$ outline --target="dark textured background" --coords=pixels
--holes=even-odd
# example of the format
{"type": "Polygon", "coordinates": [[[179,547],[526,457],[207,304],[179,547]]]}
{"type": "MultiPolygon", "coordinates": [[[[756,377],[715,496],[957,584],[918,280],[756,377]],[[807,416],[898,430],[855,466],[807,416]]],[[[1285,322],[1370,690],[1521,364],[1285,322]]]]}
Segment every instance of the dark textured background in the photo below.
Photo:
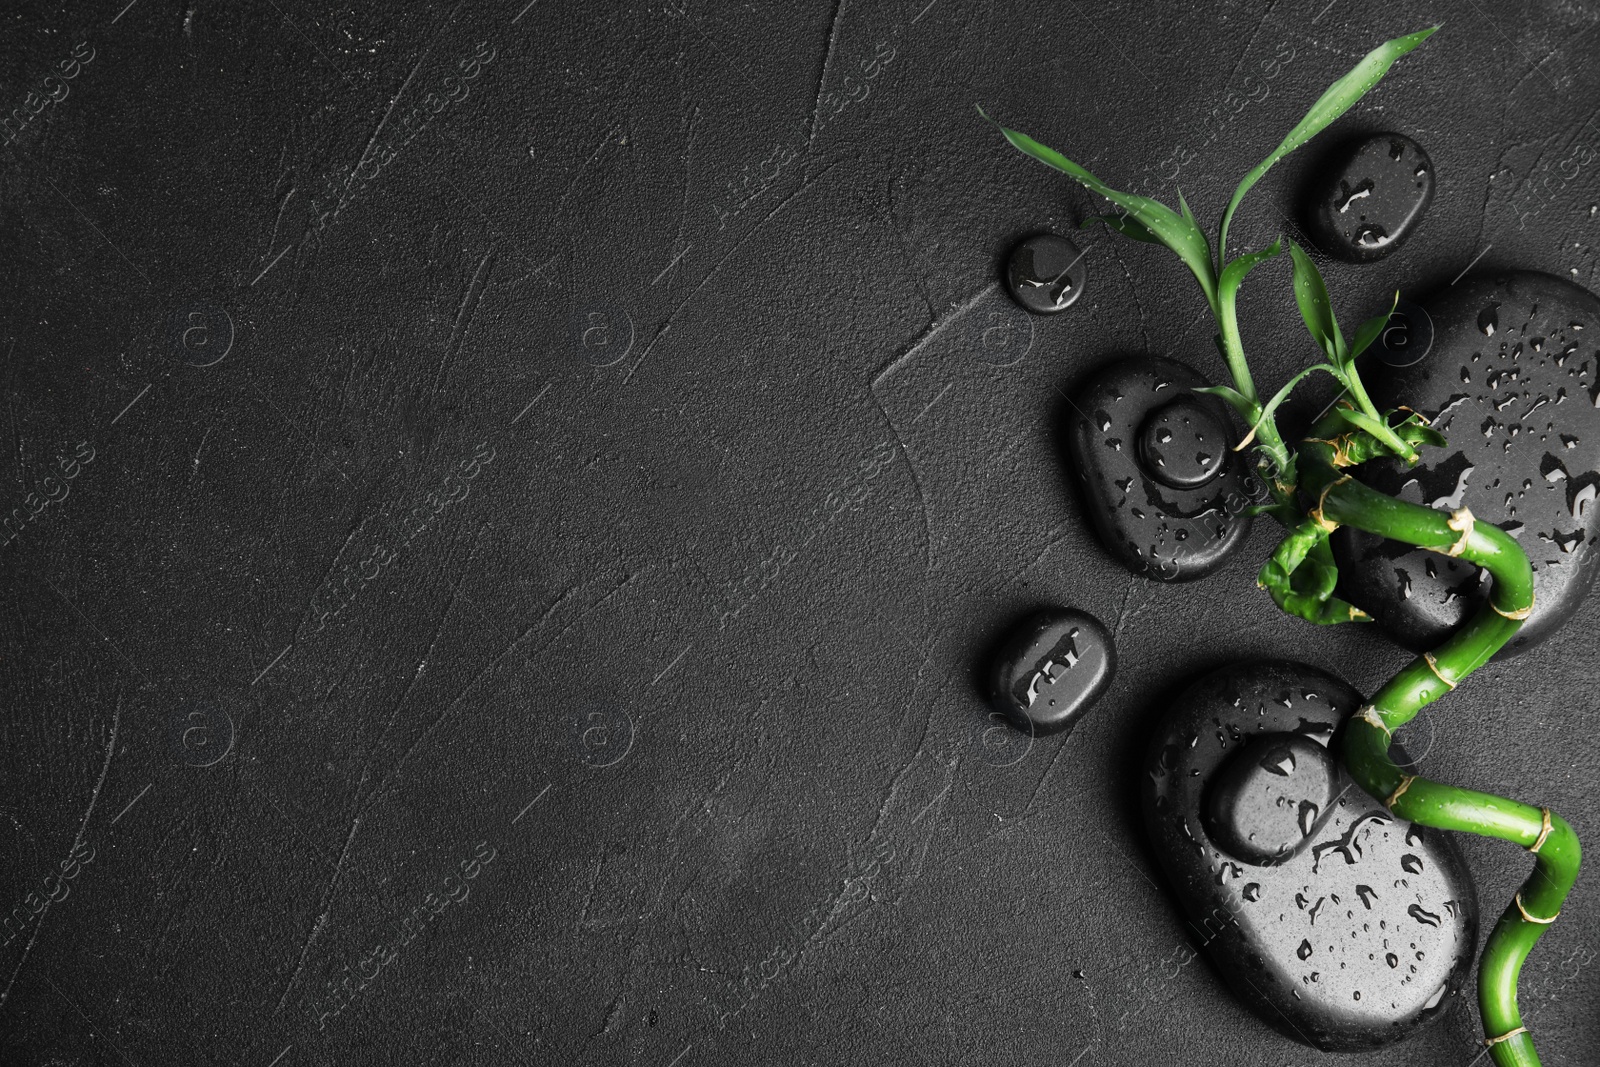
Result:
{"type": "MultiPolygon", "coordinates": [[[[1059,387],[1113,354],[1154,350],[1219,372],[1198,291],[1167,252],[1088,231],[1089,290],[1067,315],[1031,322],[995,287],[1002,250],[1037,228],[1069,229],[1097,203],[1009,149],[972,112],[976,101],[1122,185],[1173,199],[1174,177],[1204,220],[1331,79],[1381,39],[1449,17],[1329,138],[1392,127],[1421,140],[1436,162],[1440,193],[1419,235],[1381,265],[1328,268],[1345,319],[1478,266],[1544,268],[1596,289],[1600,13],[1569,2],[1140,5],[901,2],[410,5],[318,8],[295,0],[99,0],[65,9],[22,3],[0,15],[0,111],[68,87],[0,153],[5,508],[30,517],[4,549],[2,900],[20,906],[74,855],[70,889],[0,948],[0,1061],[21,1064],[1095,1064],[1319,1062],[1238,1007],[1188,946],[1138,826],[1135,767],[1152,716],[1199,671],[1237,657],[1298,656],[1370,689],[1405,657],[1375,633],[1286,622],[1249,580],[1276,531],[1260,523],[1240,556],[1212,579],[1173,588],[1126,574],[1095,545],[1061,462],[1059,387]],[[991,733],[974,682],[983,651],[1019,613],[1056,601],[1093,611],[1115,632],[1122,669],[1094,714],[1064,742],[991,733]],[[337,1015],[330,990],[345,976],[359,991],[337,1015]],[[44,83],[85,42],[75,78],[44,83]],[[405,939],[403,919],[445,901],[405,939]]],[[[1406,738],[1434,776],[1553,805],[1591,837],[1600,826],[1593,713],[1597,601],[1545,646],[1483,672],[1406,738]]],[[[1600,1045],[1600,900],[1592,872],[1523,972],[1522,1004],[1549,1062],[1587,1063],[1600,1045]]],[[[1311,356],[1280,268],[1248,288],[1243,328],[1264,380],[1276,383],[1311,356]]],[[[1257,186],[1234,232],[1248,246],[1287,232],[1322,142],[1257,186]]],[[[1412,1043],[1344,1063],[1467,1066],[1478,1053],[1476,1013],[1468,998],[1412,1043]]],[[[1514,848],[1465,841],[1486,915],[1498,913],[1529,864],[1514,848]]]]}

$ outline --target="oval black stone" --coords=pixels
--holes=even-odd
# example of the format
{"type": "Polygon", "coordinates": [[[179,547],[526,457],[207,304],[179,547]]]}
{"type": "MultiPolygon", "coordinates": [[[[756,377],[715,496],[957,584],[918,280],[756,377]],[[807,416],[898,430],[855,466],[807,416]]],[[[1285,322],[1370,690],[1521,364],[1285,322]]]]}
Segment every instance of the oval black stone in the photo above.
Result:
{"type": "Polygon", "coordinates": [[[1265,489],[1229,448],[1228,413],[1217,399],[1191,391],[1209,383],[1188,366],[1160,356],[1118,358],[1094,373],[1074,391],[1067,409],[1067,459],[1083,486],[1086,507],[1104,546],[1131,570],[1164,581],[1190,580],[1214,571],[1240,545],[1251,524],[1244,510],[1265,498],[1265,489]],[[1180,489],[1163,479],[1164,469],[1148,460],[1140,439],[1152,415],[1175,403],[1195,414],[1187,432],[1205,437],[1183,446],[1193,450],[1186,471],[1215,463],[1218,472],[1199,486],[1180,489]],[[1202,449],[1208,458],[1204,465],[1197,460],[1202,449]]]}
{"type": "Polygon", "coordinates": [[[1047,233],[1033,236],[1023,241],[1012,251],[1007,264],[1006,279],[1008,290],[1020,305],[1029,311],[1040,314],[1054,314],[1063,311],[1079,298],[1086,282],[1086,268],[1082,252],[1067,238],[1047,233]]]}
{"type": "Polygon", "coordinates": [[[1098,620],[1083,612],[1062,608],[1039,612],[1021,621],[1008,635],[995,654],[989,673],[989,695],[993,707],[1020,729],[1038,735],[1070,731],[1109,684],[1115,669],[1115,655],[1110,636],[1098,620]]]}
{"type": "Polygon", "coordinates": [[[1229,444],[1226,417],[1214,404],[1203,404],[1195,393],[1179,397],[1150,414],[1141,427],[1138,440],[1138,456],[1141,463],[1152,476],[1172,488],[1188,489],[1201,487],[1213,480],[1221,471],[1229,444]]]}
{"type": "Polygon", "coordinates": [[[1141,786],[1144,814],[1152,844],[1193,930],[1236,997],[1285,1035],[1330,1052],[1370,1049],[1402,1039],[1445,1012],[1471,971],[1477,933],[1477,904],[1469,874],[1451,836],[1398,820],[1352,781],[1331,758],[1335,789],[1330,815],[1295,855],[1275,865],[1257,865],[1220,847],[1204,814],[1207,794],[1228,775],[1228,764],[1241,750],[1258,751],[1259,738],[1291,735],[1312,746],[1326,747],[1339,724],[1359,707],[1360,696],[1341,680],[1306,665],[1256,662],[1223,668],[1195,682],[1157,722],[1141,786]]]}
{"type": "Polygon", "coordinates": [[[1325,747],[1297,733],[1274,733],[1254,737],[1228,759],[1207,791],[1204,810],[1206,826],[1213,840],[1230,854],[1252,865],[1272,866],[1294,857],[1310,842],[1332,814],[1340,772],[1325,747]]]}
{"type": "Polygon", "coordinates": [[[1364,141],[1320,189],[1310,211],[1313,234],[1320,246],[1331,255],[1353,262],[1371,262],[1390,254],[1416,229],[1433,198],[1435,181],[1432,164],[1424,150],[1413,140],[1398,134],[1387,133],[1374,136],[1364,141]]]}
{"type": "MultiPolygon", "coordinates": [[[[1375,461],[1363,467],[1361,478],[1373,487],[1408,500],[1450,510],[1467,506],[1478,520],[1495,523],[1514,536],[1534,565],[1535,603],[1530,618],[1500,654],[1509,655],[1537,644],[1571,618],[1592,585],[1600,554],[1600,338],[1600,298],[1560,278],[1532,271],[1460,281],[1428,306],[1436,336],[1429,358],[1404,369],[1375,367],[1368,377],[1369,391],[1381,409],[1405,404],[1427,415],[1449,441],[1447,450],[1426,449],[1421,468],[1406,469],[1399,461],[1375,461]]],[[[1333,536],[1344,595],[1371,613],[1394,640],[1417,651],[1434,648],[1481,606],[1488,589],[1487,578],[1471,564],[1343,528],[1333,536]]]]}

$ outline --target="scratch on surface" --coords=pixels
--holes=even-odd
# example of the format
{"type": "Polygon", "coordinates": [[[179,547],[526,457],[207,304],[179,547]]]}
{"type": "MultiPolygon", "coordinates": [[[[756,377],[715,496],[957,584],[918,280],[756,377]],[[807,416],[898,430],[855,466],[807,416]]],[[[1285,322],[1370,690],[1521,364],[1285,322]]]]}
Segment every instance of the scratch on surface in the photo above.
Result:
{"type": "Polygon", "coordinates": [[[459,352],[462,340],[470,326],[493,268],[494,252],[492,246],[482,257],[468,285],[464,291],[456,313],[451,335],[444,347],[432,391],[438,392],[454,354],[459,352]]]}
{"type": "Polygon", "coordinates": [[[1148,327],[1149,316],[1139,292],[1140,288],[1127,264],[1119,245],[1113,242],[1108,242],[1108,246],[1122,267],[1125,279],[1129,284],[1129,290],[1140,313],[1140,328],[1146,351],[1152,351],[1148,327]]]}
{"type": "MultiPolygon", "coordinates": [[[[1226,81],[1222,83],[1224,87],[1231,85],[1240,67],[1249,54],[1261,30],[1277,5],[1278,0],[1272,0],[1263,12],[1257,24],[1235,62],[1226,81]]],[[[1216,135],[1212,135],[1214,141],[1216,135]]]]}
{"type": "Polygon", "coordinates": [[[370,805],[362,807],[362,790],[369,779],[373,757],[383,745],[398,720],[401,711],[409,700],[416,686],[424,674],[457,602],[464,599],[461,595],[461,588],[472,566],[473,561],[481,544],[485,526],[480,526],[477,537],[436,626],[434,635],[405,688],[392,709],[386,723],[375,744],[369,749],[356,790],[356,803],[361,811],[369,810],[370,805]]]}
{"type": "Polygon", "coordinates": [[[819,183],[837,164],[831,164],[814,177],[808,179],[797,189],[777,205],[732,246],[713,266],[689,294],[675,306],[665,322],[656,332],[623,378],[621,385],[626,386],[634,375],[644,363],[659,340],[668,333],[680,313],[736,253],[769,222],[806,191],[819,183]]]}
{"type": "Polygon", "coordinates": [[[869,385],[869,396],[882,415],[897,443],[899,455],[904,461],[918,495],[922,513],[925,550],[925,577],[932,575],[934,568],[934,552],[931,533],[931,514],[927,494],[901,434],[875,391],[869,385]]]}
{"type": "Polygon", "coordinates": [[[819,127],[821,103],[835,45],[845,0],[836,0],[830,25],[827,43],[818,77],[813,110],[808,133],[807,148],[809,153],[819,127]]]}
{"type": "MultiPolygon", "coordinates": [[[[86,829],[106,782],[110,764],[114,756],[119,733],[122,703],[119,695],[113,720],[112,729],[101,770],[68,855],[74,855],[82,843],[86,829]]],[[[44,924],[50,905],[49,899],[37,917],[33,931],[18,962],[5,986],[4,990],[0,990],[0,1008],[4,1005],[15,982],[27,960],[44,924]]]]}
{"type": "Polygon", "coordinates": [[[210,434],[215,428],[214,424],[206,430],[198,447],[192,459],[192,471],[191,478],[198,473],[198,469],[200,462],[200,454],[210,434]]]}
{"type": "MultiPolygon", "coordinates": [[[[530,626],[514,639],[469,681],[458,696],[452,700],[405,751],[386,777],[384,785],[394,779],[413,755],[451,716],[455,709],[478,684],[481,680],[497,668],[549,615],[554,609],[554,604],[538,622],[530,626]]],[[[533,653],[521,653],[529,663],[536,666],[531,657],[544,651],[633,581],[639,575],[635,574],[625,579],[619,586],[582,613],[557,635],[533,653]]],[[[382,790],[380,786],[372,795],[374,804],[382,790]]]]}
{"type": "Polygon", "coordinates": [[[905,350],[889,361],[871,382],[871,388],[875,390],[880,382],[917,355],[949,326],[991,293],[999,289],[999,281],[992,281],[955,306],[947,316],[930,324],[905,350]]]}
{"type": "Polygon", "coordinates": [[[275,1010],[275,1014],[282,1010],[292,989],[303,971],[308,954],[327,923],[331,901],[362,818],[358,814],[352,821],[346,841],[327,885],[324,891],[318,917],[314,921],[302,948],[297,965],[285,987],[275,1010]]]}
{"type": "MultiPolygon", "coordinates": [[[[384,129],[397,103],[418,73],[430,52],[435,38],[430,36],[429,42],[397,92],[391,99],[381,119],[367,141],[358,160],[357,169],[368,159],[373,146],[384,129]]],[[[459,2],[456,7],[459,11],[459,2]]]]}

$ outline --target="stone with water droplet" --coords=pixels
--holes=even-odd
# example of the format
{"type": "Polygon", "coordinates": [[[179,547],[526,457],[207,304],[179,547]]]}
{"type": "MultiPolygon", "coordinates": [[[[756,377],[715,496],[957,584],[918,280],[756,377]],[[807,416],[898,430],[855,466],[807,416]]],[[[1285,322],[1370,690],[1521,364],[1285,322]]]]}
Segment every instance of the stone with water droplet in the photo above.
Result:
{"type": "Polygon", "coordinates": [[[1332,255],[1351,262],[1372,262],[1390,254],[1415,231],[1432,201],[1435,185],[1432,163],[1417,142],[1398,134],[1384,133],[1364,140],[1319,188],[1309,210],[1312,233],[1319,246],[1332,255]]]}
{"type": "Polygon", "coordinates": [[[1115,670],[1115,655],[1111,637],[1097,618],[1067,607],[1036,612],[1020,621],[1005,636],[991,660],[988,685],[991,705],[1019,729],[1035,735],[1069,732],[1108,686],[1115,670]]]}
{"type": "MultiPolygon", "coordinates": [[[[1600,354],[1577,327],[1600,319],[1600,298],[1562,279],[1533,271],[1463,278],[1424,305],[1434,325],[1434,344],[1427,359],[1408,368],[1374,366],[1363,376],[1379,410],[1405,404],[1426,415],[1448,440],[1447,450],[1421,449],[1422,463],[1413,469],[1396,460],[1373,461],[1362,468],[1362,480],[1385,493],[1446,510],[1467,506],[1479,521],[1494,523],[1514,536],[1534,565],[1535,607],[1501,657],[1538,645],[1575,613],[1600,568],[1600,411],[1590,397],[1600,370],[1600,354]]],[[[1475,565],[1380,539],[1346,527],[1333,534],[1343,594],[1373,615],[1394,640],[1418,651],[1435,648],[1482,605],[1489,589],[1475,565]]]]}
{"type": "Polygon", "coordinates": [[[1104,547],[1130,570],[1161,581],[1187,581],[1211,573],[1237,550],[1250,526],[1247,508],[1268,498],[1266,489],[1232,449],[1229,412],[1215,398],[1192,391],[1208,384],[1197,372],[1178,362],[1159,356],[1114,358],[1078,385],[1065,409],[1067,460],[1082,486],[1086,508],[1104,547]]]}
{"type": "MultiPolygon", "coordinates": [[[[1450,834],[1419,834],[1362,791],[1324,751],[1336,727],[1360,706],[1361,696],[1340,680],[1313,668],[1290,663],[1256,663],[1227,667],[1195,682],[1155,721],[1142,785],[1144,816],[1155,854],[1218,974],[1242,1002],[1287,1036],[1329,1051],[1365,1050],[1403,1039],[1444,1011],[1440,989],[1456,992],[1470,976],[1477,938],[1477,910],[1470,876],[1450,834]],[[1301,850],[1279,863],[1257,864],[1222,846],[1212,832],[1214,791],[1248,753],[1257,760],[1261,780],[1286,784],[1319,760],[1331,771],[1337,799],[1301,850]],[[1264,738],[1296,737],[1291,768],[1287,753],[1225,743],[1224,738],[1258,730],[1264,738]],[[1423,955],[1411,970],[1389,966],[1387,940],[1401,930],[1423,955]]],[[[1285,817],[1292,818],[1298,804],[1285,804],[1285,817]]]]}
{"type": "Polygon", "coordinates": [[[1252,738],[1227,761],[1208,790],[1204,812],[1208,833],[1223,850],[1246,862],[1266,866],[1281,863],[1302,851],[1333,813],[1337,772],[1325,747],[1299,733],[1273,733],[1252,738]]]}
{"type": "Polygon", "coordinates": [[[1140,428],[1138,439],[1138,458],[1145,471],[1171,489],[1193,489],[1205,486],[1221,473],[1230,443],[1226,413],[1213,403],[1202,403],[1203,396],[1191,393],[1177,398],[1149,414],[1140,428]]]}
{"type": "Polygon", "coordinates": [[[1013,298],[1025,309],[1036,314],[1055,314],[1065,310],[1080,297],[1086,282],[1087,273],[1084,255],[1073,242],[1062,236],[1046,233],[1025,239],[1011,252],[1006,269],[1006,285],[1013,298]]]}

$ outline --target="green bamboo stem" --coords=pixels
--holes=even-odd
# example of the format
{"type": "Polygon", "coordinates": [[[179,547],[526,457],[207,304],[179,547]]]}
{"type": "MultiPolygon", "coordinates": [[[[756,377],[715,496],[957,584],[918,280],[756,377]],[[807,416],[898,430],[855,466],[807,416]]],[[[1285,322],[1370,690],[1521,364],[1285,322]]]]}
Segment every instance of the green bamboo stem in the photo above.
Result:
{"type": "MultiPolygon", "coordinates": [[[[1488,570],[1494,580],[1488,601],[1468,623],[1436,649],[1417,658],[1396,674],[1346,726],[1341,744],[1345,764],[1356,781],[1398,817],[1425,826],[1472,833],[1513,842],[1536,854],[1535,866],[1492,932],[1479,965],[1479,1002],[1490,1055],[1497,1067],[1538,1067],[1540,1061],[1517,1005],[1517,982],[1524,959],[1558,913],[1577,876],[1582,851],[1572,827],[1551,810],[1406,774],[1388,754],[1392,733],[1487,662],[1519,629],[1533,605],[1532,570],[1519,545],[1496,526],[1475,522],[1467,509],[1447,514],[1386,496],[1347,476],[1338,462],[1338,446],[1325,439],[1301,445],[1306,488],[1319,502],[1309,523],[1324,533],[1341,524],[1474,563],[1488,570]]],[[[1310,536],[1296,529],[1284,543],[1310,536]]],[[[1269,567],[1290,561],[1276,553],[1269,567]]]]}

